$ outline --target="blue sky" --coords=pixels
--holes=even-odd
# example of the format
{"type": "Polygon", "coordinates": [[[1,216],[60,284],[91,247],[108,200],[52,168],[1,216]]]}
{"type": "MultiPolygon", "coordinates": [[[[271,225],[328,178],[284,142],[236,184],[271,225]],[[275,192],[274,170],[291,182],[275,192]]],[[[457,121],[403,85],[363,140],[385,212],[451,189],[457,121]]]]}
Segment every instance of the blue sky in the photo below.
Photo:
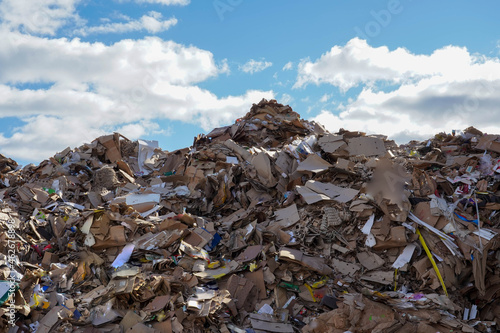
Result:
{"type": "Polygon", "coordinates": [[[262,98],[273,98],[290,105],[306,119],[319,121],[332,132],[342,128],[385,134],[401,143],[413,139],[424,139],[437,132],[463,128],[473,125],[485,131],[499,133],[500,43],[499,3],[495,1],[414,1],[410,0],[358,1],[168,0],[0,0],[0,37],[5,41],[0,52],[0,152],[23,163],[38,162],[69,146],[76,147],[101,135],[117,131],[132,139],[139,138],[157,140],[163,149],[170,150],[189,146],[198,133],[207,133],[213,127],[227,125],[243,115],[262,98]]]}

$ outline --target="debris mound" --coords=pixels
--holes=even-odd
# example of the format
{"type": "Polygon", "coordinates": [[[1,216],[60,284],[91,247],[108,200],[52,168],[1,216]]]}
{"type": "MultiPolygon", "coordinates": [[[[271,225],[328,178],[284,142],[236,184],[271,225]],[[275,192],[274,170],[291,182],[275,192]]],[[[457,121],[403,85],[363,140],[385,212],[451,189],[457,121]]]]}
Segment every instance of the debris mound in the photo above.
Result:
{"type": "Polygon", "coordinates": [[[302,119],[288,106],[264,99],[235,123],[196,137],[191,147],[169,152],[160,149],[157,142],[144,140],[132,141],[115,132],[74,149],[67,148],[44,162],[20,168],[15,161],[0,155],[0,309],[2,332],[223,332],[331,332],[495,332],[500,322],[500,304],[496,301],[500,288],[500,213],[500,135],[485,134],[471,126],[460,133],[441,133],[428,140],[399,146],[385,137],[340,129],[338,133],[329,133],[320,124],[302,119]]]}

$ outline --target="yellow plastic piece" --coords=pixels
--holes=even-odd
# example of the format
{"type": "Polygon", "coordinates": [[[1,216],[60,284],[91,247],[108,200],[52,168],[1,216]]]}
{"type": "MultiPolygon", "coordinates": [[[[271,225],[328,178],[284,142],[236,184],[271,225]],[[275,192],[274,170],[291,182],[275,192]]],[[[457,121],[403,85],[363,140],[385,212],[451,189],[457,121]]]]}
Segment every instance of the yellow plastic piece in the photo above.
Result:
{"type": "Polygon", "coordinates": [[[210,262],[207,266],[209,269],[213,269],[219,267],[220,265],[220,261],[212,261],[214,262],[210,262]]]}
{"type": "Polygon", "coordinates": [[[256,271],[254,270],[257,268],[257,264],[254,262],[253,262],[249,265],[249,268],[250,272],[256,271]]]}
{"type": "Polygon", "coordinates": [[[308,290],[309,291],[314,302],[317,302],[316,297],[315,299],[313,291],[311,287],[312,286],[310,286],[306,283],[304,284],[305,286],[308,290]]]}
{"type": "Polygon", "coordinates": [[[323,287],[328,281],[328,277],[324,276],[326,277],[324,277],[320,280],[316,282],[311,285],[312,288],[317,289],[323,287]]]}
{"type": "Polygon", "coordinates": [[[428,257],[431,262],[434,269],[437,275],[446,296],[448,296],[447,290],[442,277],[435,261],[434,260],[430,251],[426,244],[424,239],[419,229],[417,227],[416,232],[419,236],[419,239],[428,257]]]}
{"type": "Polygon", "coordinates": [[[39,297],[37,293],[36,292],[33,296],[33,305],[31,305],[31,308],[37,308],[40,303],[39,297]]]}
{"type": "Polygon", "coordinates": [[[398,274],[398,270],[396,267],[395,271],[394,286],[394,291],[397,291],[397,284],[398,274]]]}
{"type": "Polygon", "coordinates": [[[167,316],[166,317],[165,311],[161,311],[161,312],[157,314],[156,320],[159,322],[161,322],[165,320],[167,316]]]}

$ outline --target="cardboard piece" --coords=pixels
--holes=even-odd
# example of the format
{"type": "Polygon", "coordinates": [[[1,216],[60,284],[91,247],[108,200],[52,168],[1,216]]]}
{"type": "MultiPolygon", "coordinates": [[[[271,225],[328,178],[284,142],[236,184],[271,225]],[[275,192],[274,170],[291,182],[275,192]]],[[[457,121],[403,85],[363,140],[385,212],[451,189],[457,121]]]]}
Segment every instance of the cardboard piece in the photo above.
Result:
{"type": "Polygon", "coordinates": [[[359,262],[368,270],[373,270],[378,268],[384,265],[386,261],[381,258],[381,257],[374,253],[370,252],[358,252],[356,256],[359,262]]]}
{"type": "Polygon", "coordinates": [[[225,140],[224,145],[230,149],[238,155],[242,157],[242,159],[248,162],[249,162],[252,160],[252,156],[248,151],[244,149],[232,140],[230,139],[226,141],[225,140]]]}
{"type": "MultiPolygon", "coordinates": [[[[310,180],[306,182],[305,187],[310,190],[318,194],[317,198],[324,198],[325,195],[328,199],[321,199],[324,200],[334,200],[341,203],[346,203],[352,200],[360,191],[348,188],[344,188],[328,183],[324,183],[316,181],[310,180]]],[[[310,204],[307,200],[305,201],[310,204]]],[[[302,195],[300,191],[298,192],[302,195]]],[[[321,200],[317,200],[316,202],[321,200]]],[[[299,187],[296,188],[299,189],[299,187]]]]}
{"type": "Polygon", "coordinates": [[[276,322],[270,315],[265,315],[251,314],[250,319],[252,327],[255,331],[262,332],[290,333],[294,332],[293,326],[291,324],[287,324],[276,322]]]}
{"type": "Polygon", "coordinates": [[[46,333],[48,333],[52,331],[52,327],[58,322],[59,318],[59,313],[63,311],[65,307],[61,306],[56,306],[53,308],[40,320],[39,325],[37,332],[46,333]]]}
{"type": "Polygon", "coordinates": [[[249,262],[255,260],[257,256],[262,252],[263,246],[261,245],[253,245],[248,247],[234,260],[243,263],[249,262]]]}
{"type": "Polygon", "coordinates": [[[399,226],[397,227],[391,227],[389,235],[384,241],[377,240],[377,244],[373,248],[374,250],[379,251],[396,247],[407,246],[406,229],[404,226],[399,226]]]}
{"type": "Polygon", "coordinates": [[[230,293],[235,301],[236,307],[239,309],[244,309],[249,312],[254,311],[258,296],[258,291],[256,287],[253,282],[247,279],[240,277],[237,275],[232,275],[229,279],[227,283],[227,289],[230,293]]]}
{"type": "Polygon", "coordinates": [[[184,241],[192,246],[203,248],[207,244],[213,239],[213,235],[211,234],[207,231],[201,228],[194,228],[188,236],[184,238],[184,241]]]}
{"type": "Polygon", "coordinates": [[[497,153],[500,153],[500,142],[496,140],[498,140],[499,136],[497,135],[483,135],[480,139],[475,148],[477,149],[493,151],[497,153]]]}
{"type": "Polygon", "coordinates": [[[123,331],[127,331],[128,330],[138,323],[142,322],[143,320],[142,318],[133,311],[129,310],[125,315],[120,322],[120,326],[122,327],[123,331]]]}
{"type": "Polygon", "coordinates": [[[119,135],[115,133],[114,135],[109,135],[100,137],[98,140],[106,149],[106,156],[110,161],[110,162],[114,163],[122,159],[122,157],[119,148],[119,135]]]}
{"type": "Polygon", "coordinates": [[[283,228],[287,228],[297,223],[300,219],[297,209],[296,203],[285,208],[275,211],[276,223],[280,225],[283,228]]]}
{"type": "Polygon", "coordinates": [[[439,219],[439,216],[434,216],[431,211],[430,202],[420,202],[415,206],[414,213],[419,219],[433,227],[435,227],[439,219]]]}
{"type": "Polygon", "coordinates": [[[277,180],[274,178],[271,167],[270,160],[267,154],[263,152],[261,152],[251,158],[251,163],[255,168],[257,172],[259,179],[264,186],[269,187],[273,187],[277,184],[277,180]]]}
{"type": "Polygon", "coordinates": [[[41,263],[42,267],[46,270],[49,270],[52,263],[58,263],[59,261],[59,256],[56,254],[49,252],[45,252],[41,263]]]}
{"type": "Polygon", "coordinates": [[[330,197],[323,194],[318,193],[304,186],[296,186],[297,191],[302,197],[306,202],[306,203],[310,205],[323,200],[332,200],[330,197]]]}
{"type": "Polygon", "coordinates": [[[139,333],[156,333],[156,330],[147,326],[142,323],[136,323],[131,329],[130,327],[130,332],[139,333]]]}
{"type": "Polygon", "coordinates": [[[372,282],[374,282],[386,285],[390,285],[394,283],[394,273],[391,269],[391,271],[372,271],[365,274],[360,277],[360,279],[372,282]]]}
{"type": "Polygon", "coordinates": [[[172,325],[172,321],[167,319],[167,320],[160,322],[153,323],[152,325],[156,332],[172,333],[173,332],[172,325]]]}
{"type": "Polygon", "coordinates": [[[309,268],[321,274],[326,275],[330,275],[334,272],[329,266],[325,264],[324,258],[305,256],[301,251],[289,248],[283,247],[279,252],[279,259],[299,263],[304,266],[309,268]]]}
{"type": "Polygon", "coordinates": [[[309,154],[305,160],[299,163],[298,167],[297,167],[296,171],[303,172],[311,172],[318,173],[324,171],[333,166],[329,163],[316,154],[309,154]]]}
{"type": "Polygon", "coordinates": [[[332,261],[333,266],[336,272],[339,272],[344,275],[354,276],[356,272],[360,270],[361,268],[359,265],[350,263],[333,258],[332,261]]]}
{"type": "Polygon", "coordinates": [[[325,134],[325,135],[321,137],[318,141],[318,143],[322,150],[326,152],[327,153],[333,153],[340,149],[340,148],[344,148],[348,145],[344,142],[343,137],[343,135],[339,135],[325,134]]]}
{"type": "Polygon", "coordinates": [[[347,150],[351,156],[363,155],[367,157],[374,156],[383,156],[387,153],[384,143],[381,139],[373,137],[357,137],[355,138],[349,139],[348,144],[347,150]]]}
{"type": "Polygon", "coordinates": [[[256,287],[258,291],[258,299],[260,300],[265,299],[267,298],[266,285],[265,283],[263,269],[259,269],[252,272],[246,272],[244,276],[245,276],[245,278],[251,281],[256,287]]]}
{"type": "Polygon", "coordinates": [[[164,295],[162,296],[158,296],[153,299],[147,306],[142,309],[143,311],[152,313],[160,311],[164,309],[170,301],[172,296],[168,295],[164,295]]]}
{"type": "Polygon", "coordinates": [[[230,262],[223,266],[219,268],[215,269],[210,269],[202,272],[198,272],[194,273],[194,275],[203,280],[214,280],[222,277],[236,270],[239,266],[237,262],[235,261],[230,261],[230,262]]]}
{"type": "Polygon", "coordinates": [[[351,172],[352,172],[355,165],[354,162],[342,158],[338,158],[336,163],[335,166],[336,168],[351,172]]]}

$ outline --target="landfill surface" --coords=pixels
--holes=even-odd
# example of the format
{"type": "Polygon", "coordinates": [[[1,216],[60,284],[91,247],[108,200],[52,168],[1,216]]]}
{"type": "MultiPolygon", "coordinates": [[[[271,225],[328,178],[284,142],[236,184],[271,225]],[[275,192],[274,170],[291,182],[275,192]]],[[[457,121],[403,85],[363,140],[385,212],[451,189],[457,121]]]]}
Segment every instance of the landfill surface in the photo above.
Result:
{"type": "Polygon", "coordinates": [[[196,137],[191,147],[170,152],[161,150],[155,141],[132,141],[115,132],[74,149],[68,148],[36,166],[18,167],[16,162],[0,154],[0,332],[153,332],[257,332],[330,332],[497,332],[500,321],[500,253],[499,249],[500,203],[500,135],[485,134],[472,127],[453,134],[440,133],[428,140],[399,146],[382,135],[372,135],[340,129],[338,133],[329,133],[319,124],[301,119],[290,107],[264,99],[233,124],[196,137]]]}

